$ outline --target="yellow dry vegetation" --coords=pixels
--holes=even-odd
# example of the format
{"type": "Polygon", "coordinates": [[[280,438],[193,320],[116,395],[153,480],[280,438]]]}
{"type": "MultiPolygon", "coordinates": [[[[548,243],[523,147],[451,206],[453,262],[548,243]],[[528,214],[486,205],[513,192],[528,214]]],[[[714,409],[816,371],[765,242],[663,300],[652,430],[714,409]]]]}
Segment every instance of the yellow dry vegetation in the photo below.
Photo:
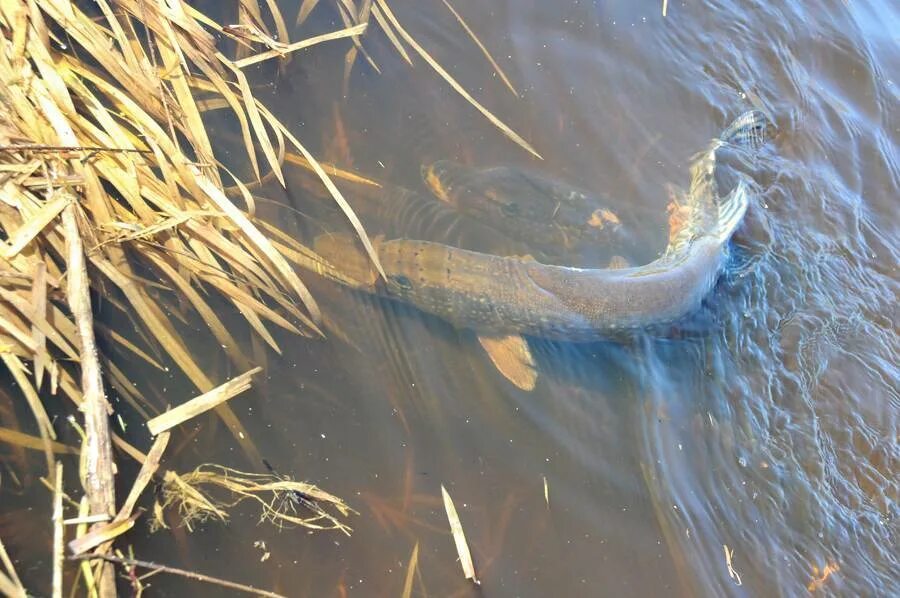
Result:
{"type": "MultiPolygon", "coordinates": [[[[171,425],[212,408],[256,467],[263,459],[226,399],[247,387],[250,374],[222,383],[203,368],[181,326],[189,312],[200,319],[237,371],[252,372],[255,364],[243,351],[233,318],[221,318],[223,301],[242,316],[253,335],[280,353],[275,328],[306,337],[322,337],[323,316],[297,269],[353,286],[359,283],[290,236],[256,217],[253,189],[270,179],[285,183],[284,165],[313,170],[350,223],[378,275],[385,276],[374,246],[333,178],[377,186],[372,180],[322,163],[255,97],[245,69],[269,60],[285,65],[295,53],[320,43],[346,42],[345,87],[358,54],[379,70],[360,40],[372,18],[406,62],[412,63],[404,43],[497,128],[533,155],[538,152],[465,90],[401,25],[385,0],[333,0],[344,27],[293,41],[275,0],[237,0],[237,23],[222,24],[183,1],[107,0],[0,0],[0,359],[33,417],[36,435],[0,427],[0,443],[44,452],[47,485],[55,490],[54,596],[61,592],[62,503],[75,503],[63,490],[57,459],[75,449],[60,443],[40,397],[47,393],[64,396],[83,419],[80,476],[86,495],[80,503],[77,536],[68,546],[77,553],[96,548],[108,561],[110,542],[135,524],[137,500],[153,476],[164,478],[166,501],[190,520],[226,517],[225,509],[245,500],[260,504],[264,518],[276,523],[350,532],[343,520],[353,511],[336,496],[286,477],[207,466],[185,475],[157,471],[171,425]],[[201,397],[159,418],[161,407],[146,400],[113,355],[136,357],[158,371],[174,365],[198,390],[201,397]],[[111,431],[113,411],[103,387],[110,386],[161,434],[147,456],[111,431]],[[203,117],[213,110],[228,114],[238,132],[251,180],[241,180],[220,163],[203,117]],[[113,444],[143,465],[124,504],[115,497],[113,444]],[[117,331],[93,320],[100,299],[132,327],[117,331]],[[231,498],[206,496],[210,490],[231,498]]],[[[91,595],[112,596],[116,587],[111,564],[90,557],[80,564],[82,580],[91,595]]],[[[0,542],[0,593],[25,594],[11,561],[0,542]]],[[[459,14],[447,5],[514,93],[512,85],[459,14]]],[[[302,0],[296,22],[302,23],[319,2],[302,0]]]]}

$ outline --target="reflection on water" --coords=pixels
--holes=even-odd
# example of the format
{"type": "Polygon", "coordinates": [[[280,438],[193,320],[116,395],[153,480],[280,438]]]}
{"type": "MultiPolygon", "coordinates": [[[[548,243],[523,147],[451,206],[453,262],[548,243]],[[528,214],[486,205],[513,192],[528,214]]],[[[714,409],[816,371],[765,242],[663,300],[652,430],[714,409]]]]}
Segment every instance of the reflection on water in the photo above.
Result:
{"type": "MultiPolygon", "coordinates": [[[[357,63],[347,99],[340,101],[340,47],[320,47],[290,67],[267,100],[303,140],[323,139],[318,154],[395,185],[423,193],[420,164],[441,157],[476,166],[515,165],[606,194],[633,229],[641,260],[650,261],[664,246],[668,184],[686,187],[689,159],[736,114],[756,105],[773,115],[781,130],[754,173],[762,190],[733,241],[728,271],[700,311],[676,326],[622,342],[584,345],[532,341],[542,376],[534,393],[518,392],[494,371],[470,331],[460,331],[405,306],[313,282],[314,291],[351,342],[284,340],[285,356],[269,362],[269,375],[255,397],[234,402],[271,464],[341,495],[360,511],[351,537],[257,528],[255,514],[237,512],[228,527],[211,524],[186,537],[147,537],[137,553],[231,578],[296,595],[400,595],[411,550],[418,541],[421,578],[413,595],[475,595],[462,577],[439,495],[442,482],[455,499],[486,595],[801,595],[811,591],[843,595],[898,595],[898,343],[896,327],[900,159],[897,146],[900,12],[887,2],[741,2],[669,3],[667,19],[656,2],[456,2],[458,8],[511,76],[522,97],[512,96],[441,4],[408,1],[391,4],[423,46],[546,157],[539,163],[508,141],[436,78],[420,60],[410,70],[374,30],[367,43],[383,74],[357,63]],[[256,563],[255,540],[264,540],[272,557],[256,563]]],[[[409,213],[404,234],[476,247],[497,241],[478,225],[448,213],[409,213]]],[[[297,181],[284,199],[318,219],[299,223],[285,211],[272,211],[279,224],[305,238],[341,224],[297,181]]],[[[189,460],[240,461],[227,448],[212,444],[192,452],[189,460]]],[[[324,2],[313,15],[324,28],[335,14],[324,2]]],[[[181,583],[159,580],[156,587],[177,592],[181,583]]]]}

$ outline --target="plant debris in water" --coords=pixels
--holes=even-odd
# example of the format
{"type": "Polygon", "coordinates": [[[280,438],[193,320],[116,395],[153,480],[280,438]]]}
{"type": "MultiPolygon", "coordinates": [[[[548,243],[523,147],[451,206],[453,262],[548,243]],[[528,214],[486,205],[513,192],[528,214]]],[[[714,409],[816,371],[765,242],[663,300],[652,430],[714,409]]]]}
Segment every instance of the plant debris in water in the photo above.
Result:
{"type": "MultiPolygon", "coordinates": [[[[162,509],[175,508],[181,517],[181,523],[189,529],[194,525],[211,519],[225,521],[228,517],[228,510],[245,501],[255,502],[260,509],[260,520],[269,522],[280,528],[305,527],[315,529],[330,529],[339,530],[349,535],[351,529],[338,518],[355,513],[344,501],[310,484],[295,481],[287,476],[270,473],[260,474],[248,473],[215,464],[206,464],[189,473],[178,476],[171,472],[166,474],[162,490],[162,509]]],[[[156,529],[165,523],[156,521],[156,529]]]]}

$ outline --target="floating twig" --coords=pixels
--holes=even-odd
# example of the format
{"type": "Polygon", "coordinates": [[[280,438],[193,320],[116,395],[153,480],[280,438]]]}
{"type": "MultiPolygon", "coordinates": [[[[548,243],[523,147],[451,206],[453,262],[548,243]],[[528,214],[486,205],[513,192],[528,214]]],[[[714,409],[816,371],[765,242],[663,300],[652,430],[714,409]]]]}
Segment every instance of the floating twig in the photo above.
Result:
{"type": "Polygon", "coordinates": [[[183,569],[168,566],[153,562],[107,555],[77,555],[68,558],[72,560],[89,560],[100,559],[108,562],[130,567],[138,567],[152,570],[153,573],[166,573],[180,576],[190,579],[223,587],[270,598],[285,598],[283,595],[257,588],[253,586],[238,583],[183,569]]]}

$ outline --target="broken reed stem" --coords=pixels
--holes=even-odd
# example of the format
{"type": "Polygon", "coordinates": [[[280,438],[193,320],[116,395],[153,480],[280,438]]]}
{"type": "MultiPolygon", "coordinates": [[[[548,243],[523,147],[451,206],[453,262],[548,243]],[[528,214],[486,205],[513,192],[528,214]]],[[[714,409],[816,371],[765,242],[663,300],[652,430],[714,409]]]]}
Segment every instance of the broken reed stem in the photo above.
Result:
{"type": "Polygon", "coordinates": [[[262,367],[256,367],[199,396],[192,399],[148,421],[147,427],[151,434],[156,436],[192,418],[218,406],[227,400],[249,389],[251,385],[250,381],[252,376],[261,371],[262,367]]]}
{"type": "Polygon", "coordinates": [[[154,574],[159,572],[177,575],[198,581],[270,598],[285,598],[283,595],[257,588],[252,586],[226,580],[182,569],[167,566],[152,562],[133,559],[116,557],[108,555],[80,555],[71,557],[70,560],[88,560],[101,559],[108,562],[133,567],[139,567],[152,570],[154,574]]]}
{"type": "MultiPolygon", "coordinates": [[[[93,330],[93,321],[87,272],[83,245],[76,217],[76,205],[73,201],[63,210],[62,217],[66,241],[67,265],[67,296],[69,307],[77,326],[80,345],[80,361],[82,376],[82,407],[84,411],[85,425],[84,457],[85,471],[83,482],[93,515],[102,514],[113,515],[115,511],[114,469],[109,424],[110,407],[104,393],[97,348],[93,330]]],[[[112,567],[106,566],[99,573],[99,596],[105,598],[116,595],[114,572],[112,567]]]]}

